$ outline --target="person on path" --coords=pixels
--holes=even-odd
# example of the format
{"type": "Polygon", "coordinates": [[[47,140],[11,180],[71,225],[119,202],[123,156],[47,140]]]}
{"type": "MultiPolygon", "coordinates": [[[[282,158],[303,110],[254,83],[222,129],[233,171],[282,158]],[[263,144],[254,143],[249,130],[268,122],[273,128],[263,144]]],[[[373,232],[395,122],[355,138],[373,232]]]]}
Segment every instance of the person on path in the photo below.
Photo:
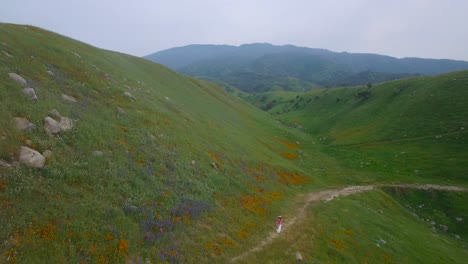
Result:
{"type": "Polygon", "coordinates": [[[276,232],[279,234],[281,232],[282,228],[283,220],[282,221],[282,216],[280,216],[282,215],[278,216],[277,224],[277,228],[276,232]]]}

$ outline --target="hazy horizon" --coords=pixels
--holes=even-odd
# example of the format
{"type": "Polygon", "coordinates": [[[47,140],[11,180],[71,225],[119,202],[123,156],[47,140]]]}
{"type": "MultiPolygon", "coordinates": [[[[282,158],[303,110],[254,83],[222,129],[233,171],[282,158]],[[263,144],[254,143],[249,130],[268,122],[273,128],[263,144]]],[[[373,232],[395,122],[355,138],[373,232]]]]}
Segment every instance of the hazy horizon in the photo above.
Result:
{"type": "Polygon", "coordinates": [[[276,0],[244,1],[202,0],[198,1],[180,0],[169,2],[162,1],[140,0],[129,2],[120,0],[110,1],[73,0],[69,1],[51,0],[36,1],[32,0],[16,0],[3,4],[0,14],[0,22],[33,25],[88,43],[97,47],[139,56],[143,56],[166,49],[194,44],[238,45],[253,43],[270,43],[276,45],[290,45],[331,50],[336,52],[367,53],[386,55],[399,58],[410,57],[463,60],[468,61],[468,33],[463,27],[468,24],[468,17],[464,14],[468,7],[468,1],[458,0],[439,1],[433,0],[409,0],[383,1],[359,0],[341,1],[335,0],[324,2],[301,0],[286,1],[276,0]]]}

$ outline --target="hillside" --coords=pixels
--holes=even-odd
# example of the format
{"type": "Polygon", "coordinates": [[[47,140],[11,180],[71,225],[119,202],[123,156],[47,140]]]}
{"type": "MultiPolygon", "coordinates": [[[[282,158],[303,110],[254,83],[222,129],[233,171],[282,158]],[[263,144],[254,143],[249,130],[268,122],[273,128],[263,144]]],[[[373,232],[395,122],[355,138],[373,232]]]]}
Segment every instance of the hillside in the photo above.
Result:
{"type": "Polygon", "coordinates": [[[464,181],[468,180],[464,160],[468,159],[467,145],[468,109],[465,102],[468,97],[468,71],[461,71],[438,76],[416,78],[389,82],[379,85],[349,88],[320,89],[304,93],[275,92],[247,97],[252,103],[268,111],[277,118],[314,136],[315,140],[325,145],[326,152],[347,162],[351,166],[358,169],[378,170],[390,173],[401,173],[402,167],[406,167],[406,172],[415,175],[464,181]]]}
{"type": "MultiPolygon", "coordinates": [[[[307,198],[317,193],[350,185],[388,184],[394,182],[467,186],[465,168],[467,137],[456,128],[465,124],[466,72],[405,80],[373,87],[366,103],[354,95],[366,89],[315,90],[305,93],[275,92],[264,98],[250,97],[270,104],[270,113],[264,112],[209,82],[193,79],[141,58],[101,49],[31,26],[0,24],[0,263],[227,263],[260,244],[275,230],[275,218],[281,213],[285,219],[284,233],[275,234],[270,245],[238,262],[290,262],[298,249],[307,260],[353,263],[369,251],[349,250],[346,230],[351,228],[359,241],[373,253],[368,257],[371,263],[386,259],[402,259],[412,262],[435,259],[439,261],[461,263],[467,256],[466,221],[458,222],[457,218],[468,219],[464,202],[467,193],[405,193],[383,189],[362,196],[344,197],[329,203],[317,202],[306,208],[307,198]],[[413,139],[423,138],[415,143],[365,145],[372,140],[387,140],[400,129],[372,119],[377,109],[382,109],[392,92],[402,88],[390,110],[381,113],[378,119],[393,118],[395,108],[410,114],[399,123],[408,127],[405,133],[413,139]],[[403,205],[423,202],[437,209],[413,213],[450,228],[450,233],[441,226],[434,230],[424,220],[415,220],[411,210],[403,205]],[[313,120],[302,101],[317,97],[318,109],[327,109],[313,120]],[[390,242],[384,253],[369,247],[375,244],[376,234],[390,242]],[[422,239],[432,246],[422,256],[413,242],[422,239]],[[389,241],[386,237],[405,226],[408,234],[389,241]],[[349,208],[355,221],[338,224],[336,218],[346,219],[349,208]],[[433,145],[431,134],[446,132],[433,145]],[[408,153],[402,159],[391,156],[403,151],[408,153]],[[302,117],[302,129],[298,129],[296,117],[302,117]],[[360,128],[370,123],[377,127],[371,130],[360,128]],[[332,113],[350,114],[339,120],[332,113]],[[435,196],[445,203],[428,203],[435,196]],[[390,157],[388,168],[379,162],[390,157]],[[342,105],[337,103],[335,92],[340,94],[342,105]],[[304,218],[293,224],[300,211],[304,218]],[[396,85],[389,92],[385,85],[396,85]],[[412,101],[416,94],[421,102],[412,101]]],[[[247,98],[247,95],[220,81],[218,83],[247,98]]]]}
{"type": "Polygon", "coordinates": [[[0,222],[0,262],[38,263],[46,257],[51,262],[115,263],[150,259],[154,261],[203,262],[225,256],[223,252],[237,252],[242,241],[259,235],[251,232],[253,228],[260,231],[266,228],[255,224],[276,216],[279,208],[302,186],[313,179],[283,153],[296,152],[281,144],[294,138],[294,133],[285,136],[288,130],[253,107],[212,84],[185,77],[161,66],[139,58],[103,50],[33,27],[1,24],[0,29],[0,94],[0,160],[0,222]],[[44,168],[31,168],[27,160],[19,163],[22,145],[47,156],[44,168]],[[68,120],[73,126],[46,132],[44,125],[54,122],[68,120]],[[15,117],[26,118],[32,125],[15,128],[15,117]],[[32,86],[37,97],[34,101],[21,90],[32,86]],[[12,79],[9,73],[15,73],[24,78],[26,83],[21,84],[12,79]]]}
{"type": "Polygon", "coordinates": [[[298,47],[292,45],[278,46],[267,44],[246,44],[238,47],[223,45],[192,45],[165,50],[148,55],[146,59],[160,63],[184,74],[203,79],[218,79],[249,93],[257,93],[275,90],[298,91],[310,90],[321,86],[328,87],[363,85],[370,83],[377,83],[421,75],[434,75],[454,71],[468,69],[468,62],[463,61],[409,58],[398,59],[393,57],[374,54],[359,54],[343,52],[339,53],[321,49],[298,47]]]}

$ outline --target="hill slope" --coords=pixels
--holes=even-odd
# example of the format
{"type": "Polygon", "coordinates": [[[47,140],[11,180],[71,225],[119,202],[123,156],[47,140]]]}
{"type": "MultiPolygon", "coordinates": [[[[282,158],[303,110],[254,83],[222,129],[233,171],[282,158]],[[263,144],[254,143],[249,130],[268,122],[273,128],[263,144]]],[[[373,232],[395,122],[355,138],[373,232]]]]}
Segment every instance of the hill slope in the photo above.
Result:
{"type": "Polygon", "coordinates": [[[250,97],[251,102],[268,111],[291,126],[298,127],[314,136],[316,140],[326,146],[326,152],[336,157],[342,158],[355,168],[384,171],[393,174],[402,173],[402,168],[411,175],[423,175],[429,177],[464,180],[468,180],[464,162],[468,157],[466,149],[468,145],[468,110],[466,106],[468,95],[468,70],[437,76],[395,81],[369,87],[321,89],[303,93],[274,92],[250,97]]]}
{"type": "MultiPolygon", "coordinates": [[[[103,50],[33,27],[0,24],[0,107],[0,160],[0,239],[0,262],[38,263],[46,258],[53,263],[67,262],[116,263],[130,261],[206,262],[240,250],[239,244],[259,233],[251,232],[253,226],[275,216],[279,207],[311,178],[281,153],[294,151],[279,143],[291,141],[285,135],[286,129],[253,107],[212,84],[185,77],[157,64],[135,57],[103,50]],[[40,169],[18,163],[21,146],[32,148],[47,156],[45,166],[40,169]],[[47,133],[44,128],[46,117],[60,121],[57,111],[73,124],[73,128],[56,133],[47,133]],[[9,76],[14,72],[25,79],[25,86],[34,88],[38,100],[32,100],[22,92],[23,87],[9,76]],[[15,117],[27,118],[36,128],[23,130],[15,129],[15,117]]],[[[264,226],[257,226],[256,231],[264,230],[264,226]]]]}
{"type": "Polygon", "coordinates": [[[339,53],[321,49],[298,47],[292,45],[278,46],[267,44],[246,44],[238,47],[222,45],[192,45],[165,50],[148,55],[145,58],[162,64],[187,75],[202,78],[214,78],[225,82],[246,92],[263,92],[273,90],[288,90],[299,91],[312,89],[321,86],[333,87],[337,86],[360,85],[386,81],[419,75],[431,75],[466,69],[468,69],[468,62],[463,61],[409,58],[398,59],[392,57],[374,54],[356,54],[343,52],[339,53]]]}

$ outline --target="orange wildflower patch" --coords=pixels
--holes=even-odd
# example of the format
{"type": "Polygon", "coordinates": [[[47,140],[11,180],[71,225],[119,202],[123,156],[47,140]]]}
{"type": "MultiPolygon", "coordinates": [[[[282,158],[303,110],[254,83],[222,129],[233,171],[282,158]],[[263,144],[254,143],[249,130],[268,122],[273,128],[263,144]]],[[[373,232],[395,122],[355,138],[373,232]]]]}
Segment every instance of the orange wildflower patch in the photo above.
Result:
{"type": "Polygon", "coordinates": [[[237,233],[237,237],[241,239],[244,239],[247,235],[247,231],[243,230],[242,230],[238,232],[237,233]]]}
{"type": "Polygon", "coordinates": [[[351,230],[346,230],[345,233],[351,235],[353,234],[353,231],[351,230]]]}
{"type": "Polygon", "coordinates": [[[261,175],[257,174],[254,176],[254,177],[257,183],[260,183],[265,181],[265,177],[261,175]]]}
{"type": "Polygon", "coordinates": [[[124,239],[119,239],[118,244],[118,249],[119,253],[127,253],[128,251],[128,242],[124,239]]]}
{"type": "Polygon", "coordinates": [[[286,152],[282,152],[281,155],[285,158],[290,160],[294,160],[297,159],[297,154],[293,153],[286,152]]]}
{"type": "Polygon", "coordinates": [[[279,173],[278,171],[278,175],[281,179],[279,180],[281,184],[288,185],[286,184],[298,185],[302,184],[306,182],[306,179],[303,177],[295,173],[289,173],[281,171],[279,173]]]}
{"type": "Polygon", "coordinates": [[[299,147],[295,144],[289,142],[283,141],[279,141],[279,143],[283,145],[292,150],[299,150],[299,147]]]}
{"type": "Polygon", "coordinates": [[[251,196],[245,195],[240,201],[244,209],[252,213],[256,213],[264,215],[266,214],[266,210],[263,208],[264,202],[259,197],[255,196],[251,196]]]}
{"type": "Polygon", "coordinates": [[[218,154],[214,152],[208,152],[208,154],[215,162],[218,167],[219,168],[220,168],[222,164],[222,160],[219,154],[218,154]]]}
{"type": "Polygon", "coordinates": [[[344,249],[344,246],[341,241],[337,240],[331,240],[331,242],[335,248],[340,250],[344,249]]]}
{"type": "Polygon", "coordinates": [[[6,180],[0,180],[0,190],[2,190],[6,188],[6,184],[9,182],[6,180]]]}
{"type": "Polygon", "coordinates": [[[273,201],[274,200],[278,200],[282,199],[283,195],[281,193],[277,192],[272,192],[268,193],[268,198],[273,201]]]}

